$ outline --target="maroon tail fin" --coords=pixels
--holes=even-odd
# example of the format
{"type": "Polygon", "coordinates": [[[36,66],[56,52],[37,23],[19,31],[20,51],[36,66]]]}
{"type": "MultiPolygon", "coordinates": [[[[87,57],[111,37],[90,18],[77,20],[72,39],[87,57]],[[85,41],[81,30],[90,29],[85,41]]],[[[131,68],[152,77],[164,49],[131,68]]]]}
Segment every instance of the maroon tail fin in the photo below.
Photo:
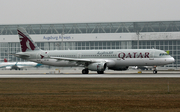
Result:
{"type": "Polygon", "coordinates": [[[35,44],[29,35],[24,28],[19,27],[18,29],[17,29],[20,41],[22,53],[23,52],[29,51],[40,50],[38,46],[35,44]]]}
{"type": "Polygon", "coordinates": [[[8,62],[6,58],[4,58],[4,62],[8,62]]]}

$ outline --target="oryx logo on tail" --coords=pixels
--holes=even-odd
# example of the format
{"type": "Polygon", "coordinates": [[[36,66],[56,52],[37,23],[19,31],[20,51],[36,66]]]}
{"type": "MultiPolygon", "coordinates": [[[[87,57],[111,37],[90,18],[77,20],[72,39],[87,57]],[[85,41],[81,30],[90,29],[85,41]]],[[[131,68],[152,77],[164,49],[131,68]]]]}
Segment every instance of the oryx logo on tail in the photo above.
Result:
{"type": "Polygon", "coordinates": [[[22,52],[31,51],[36,50],[34,49],[38,50],[39,48],[37,46],[32,40],[29,36],[27,32],[26,32],[24,28],[18,28],[18,31],[17,29],[19,37],[21,46],[22,52]]]}
{"type": "Polygon", "coordinates": [[[28,39],[28,37],[22,33],[22,32],[18,30],[19,37],[22,50],[22,52],[26,52],[27,49],[32,50],[36,49],[35,48],[34,44],[32,43],[30,39],[28,39]]]}

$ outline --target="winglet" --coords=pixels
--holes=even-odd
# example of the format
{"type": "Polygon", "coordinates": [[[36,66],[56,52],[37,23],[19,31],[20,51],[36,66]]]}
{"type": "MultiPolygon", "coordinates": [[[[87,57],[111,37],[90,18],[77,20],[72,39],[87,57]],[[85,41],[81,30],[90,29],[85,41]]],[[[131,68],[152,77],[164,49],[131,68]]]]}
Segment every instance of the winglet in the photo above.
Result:
{"type": "Polygon", "coordinates": [[[171,51],[167,50],[166,52],[169,56],[169,52],[171,51]]]}

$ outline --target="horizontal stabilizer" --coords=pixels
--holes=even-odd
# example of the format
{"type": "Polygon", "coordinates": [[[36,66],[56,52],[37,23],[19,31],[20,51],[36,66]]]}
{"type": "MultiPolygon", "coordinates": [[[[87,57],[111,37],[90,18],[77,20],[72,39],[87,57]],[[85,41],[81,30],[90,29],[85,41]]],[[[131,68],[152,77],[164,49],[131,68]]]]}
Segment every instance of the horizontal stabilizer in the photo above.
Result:
{"type": "Polygon", "coordinates": [[[11,55],[21,58],[28,58],[29,56],[30,55],[20,54],[9,54],[7,55],[11,55]]]}

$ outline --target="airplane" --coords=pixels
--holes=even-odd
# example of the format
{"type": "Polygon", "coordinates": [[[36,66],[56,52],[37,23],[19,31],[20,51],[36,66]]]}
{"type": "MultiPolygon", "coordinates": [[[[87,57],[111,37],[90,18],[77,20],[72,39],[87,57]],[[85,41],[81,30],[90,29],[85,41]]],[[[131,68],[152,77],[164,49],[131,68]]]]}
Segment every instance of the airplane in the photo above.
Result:
{"type": "Polygon", "coordinates": [[[38,67],[42,65],[42,64],[37,63],[33,62],[7,62],[7,60],[5,57],[4,62],[0,62],[0,68],[4,68],[10,70],[14,70],[12,69],[19,70],[23,70],[25,68],[34,67],[38,67]]]}
{"type": "MultiPolygon", "coordinates": [[[[41,50],[37,45],[31,38],[24,28],[20,27],[17,30],[19,37],[21,48],[22,51],[11,55],[27,60],[47,65],[59,67],[74,67],[81,66],[85,68],[82,70],[82,74],[88,74],[90,69],[90,71],[97,71],[98,74],[103,74],[107,67],[112,70],[119,70],[117,71],[127,70],[129,66],[154,66],[160,66],[172,63],[176,60],[164,51],[156,49],[122,49],[94,50],[41,50]]],[[[156,67],[153,71],[154,74],[158,73],[156,67]]]]}

